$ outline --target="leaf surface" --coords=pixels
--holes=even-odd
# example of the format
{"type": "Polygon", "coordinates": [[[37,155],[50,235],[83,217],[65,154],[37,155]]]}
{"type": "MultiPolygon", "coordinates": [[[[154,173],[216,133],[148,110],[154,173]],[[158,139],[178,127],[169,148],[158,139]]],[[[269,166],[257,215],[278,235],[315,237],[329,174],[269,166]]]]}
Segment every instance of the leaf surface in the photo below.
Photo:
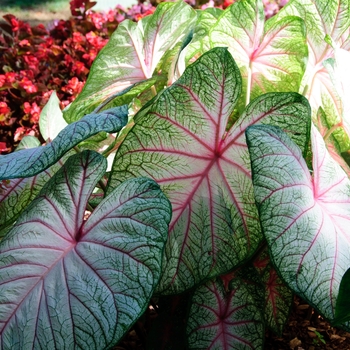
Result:
{"type": "Polygon", "coordinates": [[[323,62],[330,58],[335,56],[332,47],[325,40],[326,34],[333,41],[335,45],[349,51],[350,17],[350,0],[293,0],[288,3],[275,17],[272,22],[288,16],[297,16],[303,19],[307,30],[307,43],[309,52],[306,70],[301,83],[300,90],[308,99],[312,108],[314,120],[316,117],[318,109],[321,105],[329,119],[332,119],[332,125],[340,122],[342,105],[341,102],[323,62]]]}
{"type": "Polygon", "coordinates": [[[255,300],[246,286],[241,280],[236,279],[231,282],[231,290],[227,293],[220,279],[216,281],[211,281],[197,288],[192,299],[192,303],[189,315],[187,330],[189,349],[263,349],[264,325],[263,317],[260,312],[260,306],[255,300]]]}
{"type": "Polygon", "coordinates": [[[134,179],[124,183],[103,200],[85,222],[84,214],[87,201],[98,180],[105,172],[106,160],[96,152],[85,151],[70,158],[48,183],[19,219],[0,245],[0,315],[0,344],[2,348],[20,349],[35,348],[60,348],[103,349],[112,347],[144,311],[159,277],[161,266],[161,258],[171,214],[169,202],[159,189],[159,185],[148,179],[134,179]]]}
{"type": "Polygon", "coordinates": [[[67,125],[67,124],[63,117],[63,113],[60,108],[60,102],[55,91],[53,91],[51,95],[49,100],[42,110],[40,114],[39,123],[40,132],[42,136],[46,142],[51,142],[55,138],[56,138],[60,131],[64,129],[67,125]]]}
{"type": "MultiPolygon", "coordinates": [[[[152,77],[155,69],[164,54],[179,42],[190,29],[191,24],[195,18],[195,11],[184,2],[180,1],[175,3],[160,3],[154,14],[146,17],[137,23],[127,20],[123,21],[114,32],[106,46],[102,49],[93,64],[87,81],[82,91],[64,115],[66,120],[70,122],[78,120],[85,114],[89,113],[106,99],[134,84],[152,77]]],[[[142,92],[136,88],[135,96],[142,92]]],[[[142,86],[145,90],[151,86],[142,86]]]]}
{"type": "Polygon", "coordinates": [[[254,265],[260,275],[262,284],[264,291],[264,317],[267,327],[280,336],[281,336],[289,316],[293,300],[293,294],[291,291],[280,278],[270,261],[267,251],[266,250],[254,261],[254,265]]]}
{"type": "Polygon", "coordinates": [[[311,175],[299,149],[281,129],[270,126],[255,126],[248,129],[246,133],[251,158],[255,199],[258,205],[263,231],[269,245],[270,255],[275,266],[284,280],[292,290],[312,305],[329,320],[334,320],[335,306],[341,280],[349,265],[350,257],[350,183],[348,177],[338,164],[331,158],[321,136],[314,126],[312,130],[313,176],[311,175]]]}
{"type": "Polygon", "coordinates": [[[241,93],[241,80],[239,70],[229,52],[223,48],[216,48],[201,56],[196,62],[187,68],[182,77],[160,95],[154,103],[141,111],[134,117],[135,125],[119,148],[115,158],[109,182],[110,190],[123,180],[131,177],[148,176],[158,182],[172,203],[173,217],[170,226],[169,239],[166,246],[162,277],[157,292],[167,294],[178,293],[200,283],[205,279],[225,273],[249,257],[254,251],[262,238],[250,175],[250,162],[244,134],[245,127],[255,123],[271,123],[280,125],[290,132],[301,147],[305,148],[309,131],[310,119],[308,103],[301,95],[291,93],[269,94],[254,101],[233,127],[227,132],[228,120],[241,93]]]}
{"type": "Polygon", "coordinates": [[[75,154],[75,151],[71,151],[66,154],[54,165],[40,173],[32,177],[7,180],[3,181],[5,183],[0,190],[0,237],[1,239],[8,230],[5,229],[12,225],[21,213],[39,193],[42,188],[49,180],[61,167],[71,154],[75,154]]]}
{"type": "Polygon", "coordinates": [[[27,149],[37,147],[39,147],[41,144],[38,138],[34,136],[28,135],[27,135],[23,137],[21,141],[17,147],[15,151],[18,151],[22,149],[27,149]]]}
{"type": "Polygon", "coordinates": [[[237,1],[224,12],[210,32],[210,39],[212,47],[219,46],[227,46],[241,71],[243,82],[243,94],[239,103],[240,107],[247,105],[251,100],[264,93],[270,92],[293,91],[298,92],[300,83],[305,69],[305,63],[307,56],[307,47],[305,41],[305,29],[302,20],[296,17],[286,17],[270,26],[264,25],[264,15],[263,2],[259,0],[237,1]]]}
{"type": "Polygon", "coordinates": [[[70,124],[64,129],[59,134],[52,142],[45,146],[36,148],[26,149],[6,155],[0,156],[0,179],[11,179],[23,177],[31,177],[43,171],[56,162],[68,151],[82,141],[96,134],[101,131],[112,133],[121,130],[127,122],[128,116],[127,105],[110,109],[97,114],[93,113],[86,116],[77,122],[70,124]]]}

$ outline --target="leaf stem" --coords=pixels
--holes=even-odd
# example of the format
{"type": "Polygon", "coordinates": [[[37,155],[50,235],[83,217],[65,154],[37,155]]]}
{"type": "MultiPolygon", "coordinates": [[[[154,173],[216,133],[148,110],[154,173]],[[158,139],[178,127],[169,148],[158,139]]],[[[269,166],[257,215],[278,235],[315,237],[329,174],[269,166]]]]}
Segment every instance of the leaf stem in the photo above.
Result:
{"type": "Polygon", "coordinates": [[[248,105],[250,101],[250,97],[252,81],[252,62],[250,61],[248,69],[247,84],[246,101],[246,106],[248,105]]]}
{"type": "Polygon", "coordinates": [[[88,202],[87,204],[87,208],[91,213],[95,210],[94,209],[88,202]]]}
{"type": "Polygon", "coordinates": [[[326,141],[334,131],[338,128],[342,126],[342,125],[341,121],[340,123],[333,125],[327,132],[323,138],[325,142],[326,141]]]}
{"type": "Polygon", "coordinates": [[[104,193],[106,193],[106,188],[105,184],[104,184],[102,179],[101,178],[98,182],[99,186],[100,186],[104,193]]]}
{"type": "Polygon", "coordinates": [[[156,97],[157,93],[156,89],[154,85],[152,85],[151,90],[154,97],[155,95],[156,97]]]}
{"type": "Polygon", "coordinates": [[[101,154],[106,158],[113,152],[115,145],[119,136],[119,133],[117,133],[114,140],[101,154]]]}

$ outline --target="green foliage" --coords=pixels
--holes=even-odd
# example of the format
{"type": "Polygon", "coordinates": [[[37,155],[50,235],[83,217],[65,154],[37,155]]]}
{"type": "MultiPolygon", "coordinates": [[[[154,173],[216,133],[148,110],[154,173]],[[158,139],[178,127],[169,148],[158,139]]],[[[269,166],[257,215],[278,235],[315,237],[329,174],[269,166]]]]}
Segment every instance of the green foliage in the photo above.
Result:
{"type": "Polygon", "coordinates": [[[161,4],[155,13],[136,23],[124,21],[94,62],[83,91],[62,114],[58,107],[59,101],[54,94],[40,116],[40,127],[47,143],[43,147],[33,138],[24,138],[19,151],[0,157],[1,192],[0,234],[3,238],[0,244],[0,343],[4,348],[27,349],[55,346],[99,349],[112,348],[146,311],[153,295],[152,307],[159,315],[147,342],[150,348],[174,348],[174,344],[192,349],[225,348],[262,349],[266,327],[282,334],[294,293],[302,297],[330,322],[350,331],[350,312],[346,306],[349,285],[350,237],[350,187],[348,167],[342,155],[347,152],[348,120],[347,102],[341,98],[349,92],[343,60],[349,49],[349,0],[291,1],[287,7],[265,23],[261,0],[241,0],[225,10],[197,12],[183,2],[161,4]]]}

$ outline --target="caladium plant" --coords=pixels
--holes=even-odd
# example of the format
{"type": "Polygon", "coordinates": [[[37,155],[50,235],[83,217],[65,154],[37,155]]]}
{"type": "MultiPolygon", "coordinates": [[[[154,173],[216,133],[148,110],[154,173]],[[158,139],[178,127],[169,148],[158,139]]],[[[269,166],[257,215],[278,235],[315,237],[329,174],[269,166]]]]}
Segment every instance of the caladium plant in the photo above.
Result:
{"type": "Polygon", "coordinates": [[[159,315],[148,334],[162,339],[148,341],[148,348],[166,348],[176,338],[175,344],[193,349],[224,348],[258,349],[263,347],[266,327],[281,335],[295,292],[335,325],[349,330],[350,312],[345,301],[349,285],[350,237],[346,230],[349,224],[350,187],[344,154],[347,150],[344,126],[338,117],[345,118],[347,104],[342,102],[348,86],[338,71],[342,64],[337,49],[348,50],[349,15],[348,0],[329,0],[326,5],[332,10],[328,17],[325,1],[291,0],[286,9],[265,22],[261,0],[240,0],[224,11],[209,9],[197,12],[184,2],[161,4],[154,13],[135,24],[127,21],[120,25],[94,63],[82,94],[62,114],[58,108],[59,102],[54,94],[40,116],[40,126],[46,145],[41,145],[37,139],[25,138],[16,152],[0,157],[0,237],[0,347],[19,349],[47,347],[104,349],[114,346],[132,326],[143,322],[141,315],[151,309],[159,315]],[[342,107],[341,114],[333,114],[335,106],[342,107]]]}

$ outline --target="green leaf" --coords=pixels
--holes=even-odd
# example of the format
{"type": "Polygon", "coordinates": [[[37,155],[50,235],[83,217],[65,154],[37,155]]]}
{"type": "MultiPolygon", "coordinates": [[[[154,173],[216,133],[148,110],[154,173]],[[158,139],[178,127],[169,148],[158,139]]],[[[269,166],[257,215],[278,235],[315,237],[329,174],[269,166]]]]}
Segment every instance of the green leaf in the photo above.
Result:
{"type": "Polygon", "coordinates": [[[192,41],[190,43],[186,48],[183,53],[181,58],[185,61],[183,64],[184,66],[190,62],[196,59],[211,48],[210,44],[209,35],[210,30],[214,26],[217,21],[217,17],[209,11],[209,7],[208,9],[199,12],[196,24],[194,28],[194,32],[192,41]]]}
{"type": "Polygon", "coordinates": [[[350,256],[350,181],[345,173],[329,154],[321,136],[315,127],[312,128],[313,175],[312,178],[300,150],[285,133],[277,127],[257,125],[247,129],[246,136],[251,158],[255,199],[258,206],[262,229],[268,243],[271,259],[279,274],[291,289],[315,308],[330,321],[334,320],[335,307],[341,279],[349,266],[350,256]]]}
{"type": "MultiPolygon", "coordinates": [[[[154,14],[146,17],[137,23],[127,20],[123,21],[114,32],[106,46],[100,51],[91,68],[87,82],[78,97],[64,114],[65,119],[69,122],[78,120],[85,114],[91,112],[106,99],[134,84],[150,78],[159,73],[155,69],[164,54],[175,46],[189,31],[196,16],[195,11],[185,3],[180,1],[175,3],[162,3],[158,5],[154,14]]],[[[151,86],[147,84],[140,89],[136,88],[132,93],[133,97],[151,86]]]]}
{"type": "MultiPolygon", "coordinates": [[[[51,175],[49,171],[45,171],[33,177],[9,180],[5,188],[0,190],[0,230],[5,229],[17,219],[19,215],[35,197],[48,180],[50,179],[51,175]]],[[[0,233],[0,239],[2,236],[0,233]]]]}
{"type": "Polygon", "coordinates": [[[46,170],[32,177],[8,180],[4,181],[5,185],[0,188],[0,238],[2,238],[8,230],[7,230],[17,219],[22,212],[38,194],[42,188],[49,180],[62,166],[64,162],[68,159],[70,155],[75,154],[75,151],[70,151],[61,159],[55,164],[46,170]]]}
{"type": "Polygon", "coordinates": [[[82,141],[96,134],[101,131],[105,131],[110,133],[120,131],[127,122],[128,114],[127,106],[123,106],[110,109],[98,114],[94,113],[86,116],[79,121],[68,125],[65,129],[61,131],[55,139],[49,144],[45,146],[36,148],[22,150],[8,155],[0,156],[0,179],[10,179],[24,177],[30,177],[43,171],[56,162],[68,151],[82,141]]]}
{"type": "Polygon", "coordinates": [[[42,110],[40,114],[39,125],[40,132],[43,138],[46,142],[50,142],[57,137],[60,131],[62,131],[67,125],[67,124],[63,117],[63,113],[60,108],[60,102],[55,91],[53,91],[51,95],[49,100],[42,110]]]}
{"type": "Polygon", "coordinates": [[[135,124],[117,151],[109,180],[109,191],[125,179],[141,176],[148,176],[157,181],[172,203],[174,213],[169,231],[169,239],[166,246],[163,267],[163,274],[156,293],[175,294],[190,288],[204,280],[223,274],[245,261],[254,253],[262,238],[257,210],[254,200],[250,171],[250,161],[244,133],[245,127],[257,123],[271,123],[279,125],[288,131],[303,149],[308,144],[310,124],[310,110],[306,99],[295,93],[272,93],[259,97],[248,106],[246,111],[228,132],[227,125],[241,91],[241,80],[239,70],[226,48],[215,48],[201,56],[195,63],[188,67],[180,79],[162,93],[135,116],[134,120],[135,124]]]}
{"type": "Polygon", "coordinates": [[[267,250],[264,250],[254,262],[254,266],[259,273],[264,291],[264,318],[266,322],[266,326],[276,334],[281,336],[289,316],[293,301],[293,294],[291,291],[280,278],[271,264],[267,250]]]}
{"type": "Polygon", "coordinates": [[[230,291],[226,292],[221,280],[211,281],[197,288],[192,299],[192,303],[187,324],[187,332],[189,349],[223,349],[227,348],[238,349],[262,349],[264,340],[264,321],[260,311],[261,307],[255,300],[244,282],[236,277],[230,284],[230,291]]]}
{"type": "Polygon", "coordinates": [[[32,148],[39,147],[41,144],[38,138],[35,137],[30,135],[26,135],[28,136],[24,136],[21,141],[17,147],[15,151],[18,151],[24,149],[28,149],[32,148]]]}
{"type": "Polygon", "coordinates": [[[298,92],[301,80],[304,73],[307,56],[307,46],[305,40],[305,29],[303,21],[296,17],[287,17],[268,26],[268,22],[264,27],[264,15],[263,4],[261,0],[246,0],[236,2],[225,11],[211,31],[210,38],[212,47],[217,46],[227,46],[241,71],[243,82],[243,94],[239,103],[240,110],[253,99],[264,93],[293,91],[298,92]]]}
{"type": "Polygon", "coordinates": [[[110,348],[116,344],[145,310],[160,276],[161,262],[171,211],[170,203],[161,192],[158,185],[149,179],[133,179],[122,184],[100,203],[86,221],[84,217],[87,201],[99,178],[105,173],[106,161],[101,155],[91,151],[85,151],[70,158],[41,191],[39,195],[17,221],[14,227],[0,243],[0,312],[1,316],[0,333],[0,344],[5,349],[71,349],[76,348],[97,350],[110,348]]]}
{"type": "Polygon", "coordinates": [[[341,126],[335,128],[333,124],[329,124],[330,120],[325,113],[320,106],[317,116],[317,127],[322,136],[325,141],[328,151],[334,160],[338,162],[338,163],[350,177],[350,163],[347,163],[344,156],[349,148],[350,141],[349,137],[345,131],[341,126]]]}
{"type": "Polygon", "coordinates": [[[338,326],[346,322],[350,322],[350,306],[349,302],[350,288],[350,268],[349,268],[342,277],[339,289],[339,293],[336,301],[335,316],[333,323],[334,326],[338,326]]]}
{"type": "Polygon", "coordinates": [[[350,0],[292,0],[274,17],[273,22],[290,15],[297,16],[303,19],[307,30],[307,40],[309,55],[306,70],[301,83],[300,92],[304,94],[308,99],[312,108],[314,121],[316,119],[318,108],[322,107],[328,117],[332,119],[332,123],[334,124],[340,121],[341,113],[341,103],[332,83],[329,75],[324,65],[324,61],[334,56],[333,48],[328,44],[332,41],[337,46],[349,51],[350,17],[350,0]],[[328,39],[325,41],[326,35],[328,39]]]}

